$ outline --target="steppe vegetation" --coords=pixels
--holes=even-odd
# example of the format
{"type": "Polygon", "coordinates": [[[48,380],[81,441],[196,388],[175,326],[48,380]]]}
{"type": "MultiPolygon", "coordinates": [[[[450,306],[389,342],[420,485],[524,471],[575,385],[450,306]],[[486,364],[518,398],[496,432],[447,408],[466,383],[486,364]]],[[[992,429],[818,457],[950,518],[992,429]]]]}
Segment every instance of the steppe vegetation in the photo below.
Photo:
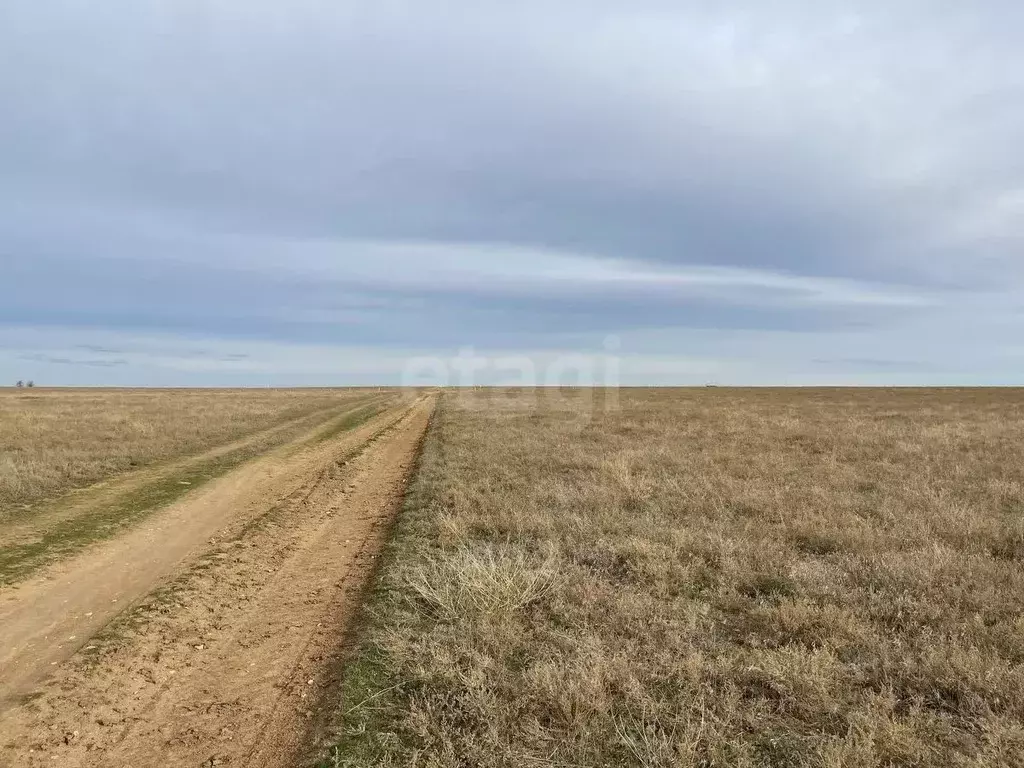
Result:
{"type": "Polygon", "coordinates": [[[191,454],[343,403],[368,393],[360,390],[258,390],[107,390],[0,388],[0,513],[158,461],[191,454]]]}
{"type": "Polygon", "coordinates": [[[337,712],[337,744],[323,765],[544,767],[549,766],[1021,766],[1024,759],[1024,394],[1018,390],[742,390],[624,390],[612,411],[598,401],[494,393],[483,402],[446,394],[429,434],[421,464],[372,593],[337,712]]]}

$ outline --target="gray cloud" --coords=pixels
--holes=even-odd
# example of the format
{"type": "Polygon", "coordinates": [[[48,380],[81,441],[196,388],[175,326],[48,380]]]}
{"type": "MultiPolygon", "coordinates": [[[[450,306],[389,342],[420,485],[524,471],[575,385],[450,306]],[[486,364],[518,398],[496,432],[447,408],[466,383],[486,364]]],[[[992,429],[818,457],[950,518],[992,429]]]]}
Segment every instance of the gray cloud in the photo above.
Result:
{"type": "Polygon", "coordinates": [[[483,2],[336,4],[321,0],[107,3],[59,0],[46,6],[12,2],[0,10],[0,206],[0,322],[10,327],[67,328],[299,344],[362,344],[385,351],[477,345],[498,349],[556,349],[619,333],[636,353],[657,336],[663,356],[711,346],[739,361],[758,357],[761,333],[772,333],[785,375],[879,371],[879,359],[919,373],[1014,375],[1024,273],[1017,254],[1024,241],[1024,160],[1015,147],[1024,131],[1023,10],[1010,2],[750,2],[726,6],[701,2],[483,2]],[[930,333],[965,345],[914,364],[930,333]],[[874,340],[877,354],[860,349],[850,335],[874,340]],[[815,354],[817,344],[852,347],[815,354]]]}
{"type": "Polygon", "coordinates": [[[101,346],[90,344],[82,344],[74,346],[76,350],[82,350],[93,353],[115,355],[123,354],[123,350],[113,349],[101,346]]]}
{"type": "Polygon", "coordinates": [[[55,365],[82,366],[88,367],[109,368],[124,366],[128,364],[128,361],[124,359],[79,359],[43,354],[24,354],[18,356],[18,359],[31,362],[43,363],[55,365]]]}

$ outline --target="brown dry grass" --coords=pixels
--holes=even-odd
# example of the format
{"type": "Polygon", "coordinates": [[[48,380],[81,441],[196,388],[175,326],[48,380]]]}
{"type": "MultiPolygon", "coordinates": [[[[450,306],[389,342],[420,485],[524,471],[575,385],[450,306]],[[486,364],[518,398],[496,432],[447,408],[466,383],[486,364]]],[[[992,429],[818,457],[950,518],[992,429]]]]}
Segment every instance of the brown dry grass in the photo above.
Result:
{"type": "Polygon", "coordinates": [[[447,396],[427,441],[421,468],[370,603],[369,621],[339,706],[341,745],[324,765],[479,766],[1024,766],[1024,468],[1019,447],[1024,428],[1024,392],[1015,390],[725,390],[623,391],[620,410],[587,420],[585,402],[524,409],[501,397],[480,410],[447,396]]]}
{"type": "Polygon", "coordinates": [[[359,390],[164,390],[0,389],[0,511],[55,495],[158,460],[187,455],[322,409],[344,404],[347,399],[367,394],[359,390]]]}

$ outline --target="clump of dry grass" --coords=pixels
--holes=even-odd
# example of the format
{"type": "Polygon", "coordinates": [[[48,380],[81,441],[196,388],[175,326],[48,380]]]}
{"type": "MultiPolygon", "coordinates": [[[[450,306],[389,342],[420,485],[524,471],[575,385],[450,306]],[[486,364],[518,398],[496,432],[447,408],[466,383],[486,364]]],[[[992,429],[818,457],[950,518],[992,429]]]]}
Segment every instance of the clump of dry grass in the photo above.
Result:
{"type": "Polygon", "coordinates": [[[542,564],[536,564],[515,548],[496,548],[488,546],[477,550],[462,550],[441,559],[430,559],[408,570],[405,576],[406,588],[421,601],[424,611],[435,619],[441,621],[452,621],[465,614],[500,616],[523,609],[539,599],[551,588],[556,572],[551,558],[542,564]]]}
{"type": "Polygon", "coordinates": [[[371,617],[358,655],[349,667],[338,747],[327,764],[414,766],[1021,766],[1024,746],[1024,471],[1017,446],[1024,422],[1024,399],[1019,391],[733,390],[623,391],[620,410],[586,418],[586,407],[510,408],[461,407],[457,396],[444,399],[371,604],[371,617]]]}
{"type": "Polygon", "coordinates": [[[85,390],[75,389],[43,390],[0,389],[0,512],[17,504],[27,504],[157,460],[186,455],[344,402],[348,398],[366,393],[355,390],[85,390]]]}

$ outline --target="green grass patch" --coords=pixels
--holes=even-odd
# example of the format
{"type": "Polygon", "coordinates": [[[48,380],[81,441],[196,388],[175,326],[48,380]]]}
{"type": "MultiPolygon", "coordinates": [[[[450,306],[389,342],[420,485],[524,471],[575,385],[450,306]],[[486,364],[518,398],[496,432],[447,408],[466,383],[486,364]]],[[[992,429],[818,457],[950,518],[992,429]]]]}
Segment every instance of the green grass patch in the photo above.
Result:
{"type": "Polygon", "coordinates": [[[369,585],[360,618],[354,625],[359,627],[358,650],[352,658],[340,660],[344,667],[344,673],[331,728],[341,736],[315,768],[336,768],[343,766],[381,765],[387,754],[389,742],[393,748],[395,712],[412,692],[415,682],[397,677],[394,665],[389,663],[386,652],[371,639],[375,633],[386,631],[389,624],[390,607],[403,597],[383,575],[392,571],[412,552],[421,549],[422,520],[432,514],[432,504],[438,493],[436,484],[440,477],[439,464],[443,455],[442,439],[438,425],[445,400],[441,399],[413,468],[412,479],[402,506],[377,563],[377,575],[369,585]]]}
{"type": "Polygon", "coordinates": [[[320,433],[315,440],[321,443],[331,440],[346,432],[353,430],[386,410],[390,401],[386,397],[383,401],[379,400],[345,414],[329,427],[320,433]]]}
{"type": "Polygon", "coordinates": [[[265,450],[261,449],[242,449],[199,463],[180,472],[119,496],[107,504],[63,522],[31,542],[9,546],[0,551],[0,583],[7,584],[24,578],[42,565],[77,551],[91,543],[107,538],[176,500],[188,492],[228,472],[265,450]]]}

